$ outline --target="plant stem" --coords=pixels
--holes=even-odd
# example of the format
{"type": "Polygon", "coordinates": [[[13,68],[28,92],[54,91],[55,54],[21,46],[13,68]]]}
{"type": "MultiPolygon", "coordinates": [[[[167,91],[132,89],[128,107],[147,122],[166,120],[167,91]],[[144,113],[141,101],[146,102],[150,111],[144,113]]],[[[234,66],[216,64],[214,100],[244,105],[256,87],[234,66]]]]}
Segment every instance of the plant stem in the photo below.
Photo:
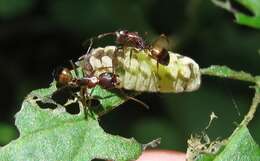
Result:
{"type": "Polygon", "coordinates": [[[226,66],[213,65],[207,68],[204,68],[200,70],[202,75],[216,76],[219,77],[225,78],[238,80],[245,81],[249,82],[256,83],[256,78],[250,74],[243,71],[237,71],[233,70],[230,68],[226,66]]]}
{"type": "Polygon", "coordinates": [[[250,121],[252,120],[257,109],[258,105],[260,102],[260,89],[259,87],[255,87],[256,90],[255,95],[252,101],[252,103],[248,112],[245,116],[243,120],[240,124],[240,125],[245,126],[247,126],[250,121]]]}

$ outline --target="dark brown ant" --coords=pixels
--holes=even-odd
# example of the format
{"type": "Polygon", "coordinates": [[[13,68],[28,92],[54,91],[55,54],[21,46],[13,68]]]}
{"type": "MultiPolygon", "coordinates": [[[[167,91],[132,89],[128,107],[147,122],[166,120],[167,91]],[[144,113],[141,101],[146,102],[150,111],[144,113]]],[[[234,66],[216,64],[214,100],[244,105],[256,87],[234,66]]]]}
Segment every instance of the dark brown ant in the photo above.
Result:
{"type": "Polygon", "coordinates": [[[140,49],[145,49],[146,47],[145,43],[142,37],[140,36],[139,36],[138,32],[130,32],[126,30],[121,30],[119,31],[111,32],[98,35],[97,38],[100,39],[106,36],[112,35],[116,37],[116,43],[119,45],[130,47],[134,47],[140,49]]]}
{"type": "Polygon", "coordinates": [[[73,78],[73,77],[70,70],[67,68],[63,68],[60,72],[56,77],[56,80],[60,87],[61,86],[72,86],[76,87],[76,86],[80,87],[89,88],[93,88],[97,85],[99,85],[105,89],[110,89],[115,88],[115,86],[117,83],[117,79],[115,74],[108,72],[103,73],[98,76],[100,77],[93,76],[95,75],[90,76],[86,76],[82,78],[73,78]]]}
{"type": "MultiPolygon", "coordinates": [[[[105,33],[101,34],[96,37],[98,39],[100,39],[107,36],[111,36],[111,35],[116,37],[116,41],[115,39],[116,44],[121,45],[123,49],[126,47],[133,47],[137,49],[144,50],[149,50],[149,56],[156,60],[157,60],[158,63],[164,65],[168,65],[170,59],[168,51],[169,43],[168,38],[163,34],[158,37],[152,44],[153,45],[147,45],[143,39],[138,33],[139,32],[130,32],[126,30],[120,30],[118,31],[105,33]]],[[[90,49],[93,43],[93,39],[94,38],[90,39],[90,45],[88,49],[87,54],[90,52],[90,49]]],[[[130,58],[131,56],[133,54],[130,54],[130,58]]]]}
{"type": "Polygon", "coordinates": [[[157,60],[157,62],[163,65],[168,65],[169,63],[170,58],[167,48],[168,50],[169,44],[169,42],[167,37],[163,34],[161,34],[152,44],[149,48],[149,49],[151,53],[151,57],[157,60]]]}
{"type": "MultiPolygon", "coordinates": [[[[102,73],[97,77],[93,75],[89,76],[86,76],[82,78],[73,78],[73,77],[70,70],[67,68],[63,68],[58,74],[55,78],[57,82],[60,86],[59,85],[60,88],[65,87],[71,87],[75,88],[79,87],[83,101],[84,102],[86,102],[85,97],[86,90],[92,88],[96,87],[98,85],[105,89],[115,89],[118,84],[117,75],[114,75],[116,74],[110,72],[106,72],[102,73]]],[[[125,95],[123,91],[122,92],[120,88],[121,93],[128,99],[130,99],[143,105],[144,107],[149,108],[146,104],[141,101],[130,96],[125,95]]]]}
{"type": "MultiPolygon", "coordinates": [[[[66,92],[68,92],[67,98],[78,98],[85,107],[89,107],[91,105],[92,99],[91,94],[88,94],[87,89],[90,89],[95,87],[98,85],[105,89],[114,89],[117,83],[117,76],[112,73],[106,72],[101,74],[97,77],[93,75],[89,75],[82,78],[74,78],[71,72],[72,71],[67,68],[62,68],[64,69],[59,69],[55,74],[56,85],[58,89],[57,91],[53,93],[53,96],[57,96],[57,95],[61,94],[61,91],[66,92]],[[75,93],[75,92],[79,92],[79,96],[75,93]]],[[[74,66],[73,64],[74,71],[76,71],[74,66]]],[[[77,72],[75,76],[78,76],[77,72]]]]}

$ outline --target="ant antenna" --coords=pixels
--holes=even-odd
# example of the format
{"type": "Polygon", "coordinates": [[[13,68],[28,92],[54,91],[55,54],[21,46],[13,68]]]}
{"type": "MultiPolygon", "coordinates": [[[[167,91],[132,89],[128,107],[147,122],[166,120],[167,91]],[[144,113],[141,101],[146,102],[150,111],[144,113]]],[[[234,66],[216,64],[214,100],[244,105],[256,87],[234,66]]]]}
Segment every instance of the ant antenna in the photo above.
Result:
{"type": "MultiPolygon", "coordinates": [[[[93,45],[94,39],[100,39],[107,36],[111,35],[115,35],[115,33],[114,32],[111,32],[107,33],[101,34],[94,38],[93,37],[84,41],[82,44],[83,47],[85,48],[86,47],[88,42],[89,42],[89,44],[86,54],[89,54],[91,49],[93,45]]],[[[78,59],[80,60],[84,59],[83,58],[83,56],[78,59]]]]}
{"type": "Polygon", "coordinates": [[[87,46],[88,45],[88,50],[87,50],[87,53],[89,53],[91,48],[92,48],[93,45],[93,40],[94,38],[89,38],[89,39],[84,40],[84,42],[82,43],[83,48],[86,49],[87,46]],[[89,44],[89,45],[88,45],[89,44]]]}
{"type": "Polygon", "coordinates": [[[104,37],[112,35],[116,35],[116,33],[114,32],[107,32],[109,33],[104,33],[97,36],[97,39],[100,39],[104,37]]]}
{"type": "Polygon", "coordinates": [[[87,54],[89,54],[91,49],[93,45],[93,38],[91,38],[89,39],[90,43],[87,51],[87,54]]]}
{"type": "Polygon", "coordinates": [[[140,104],[147,109],[149,109],[149,106],[140,100],[130,96],[126,95],[122,89],[119,89],[120,93],[128,100],[132,100],[140,104]]]}
{"type": "Polygon", "coordinates": [[[132,100],[140,104],[145,107],[145,108],[149,110],[149,106],[142,101],[133,97],[129,96],[127,96],[125,97],[129,100],[132,100]]]}

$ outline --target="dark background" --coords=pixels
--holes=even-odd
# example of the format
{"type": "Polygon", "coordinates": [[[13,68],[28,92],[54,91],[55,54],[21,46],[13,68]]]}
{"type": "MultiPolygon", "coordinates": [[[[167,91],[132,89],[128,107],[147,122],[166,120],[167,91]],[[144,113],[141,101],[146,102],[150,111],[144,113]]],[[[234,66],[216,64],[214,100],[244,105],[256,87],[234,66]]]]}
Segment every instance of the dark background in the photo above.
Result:
{"type": "MultiPolygon", "coordinates": [[[[0,106],[0,142],[2,146],[18,135],[14,125],[14,115],[20,108],[23,99],[31,90],[46,87],[53,80],[52,73],[57,66],[68,66],[68,60],[75,60],[86,51],[81,45],[86,39],[101,33],[124,29],[141,33],[148,32],[148,40],[151,40],[161,33],[167,34],[171,41],[172,50],[195,59],[201,67],[207,67],[213,64],[226,65],[234,69],[247,71],[254,74],[259,74],[259,65],[260,31],[235,24],[232,15],[217,7],[207,0],[84,0],[71,1],[66,0],[2,0],[0,4],[0,79],[1,83],[0,106]]],[[[129,101],[117,109],[101,118],[101,124],[107,132],[128,137],[134,137],[139,141],[145,143],[158,137],[162,138],[161,149],[186,150],[186,141],[192,133],[198,133],[207,126],[210,114],[213,110],[219,117],[212,125],[208,132],[211,138],[224,138],[230,135],[233,130],[241,120],[248,109],[253,95],[253,89],[248,89],[249,83],[203,76],[201,88],[197,92],[178,94],[156,94],[146,93],[137,97],[150,106],[150,110],[145,109],[137,103],[129,101]],[[242,115],[239,116],[235,104],[242,115]]],[[[250,129],[257,142],[260,143],[260,119],[258,110],[257,117],[250,124],[250,129]]],[[[102,44],[113,44],[113,41],[107,41],[102,44]]]]}

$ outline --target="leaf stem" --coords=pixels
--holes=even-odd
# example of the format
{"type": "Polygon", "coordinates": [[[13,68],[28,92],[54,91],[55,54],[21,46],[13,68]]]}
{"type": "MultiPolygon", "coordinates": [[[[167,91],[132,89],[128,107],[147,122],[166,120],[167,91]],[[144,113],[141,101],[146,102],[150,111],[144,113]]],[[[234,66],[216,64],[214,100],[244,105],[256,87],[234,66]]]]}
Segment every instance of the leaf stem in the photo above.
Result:
{"type": "Polygon", "coordinates": [[[255,87],[255,91],[256,90],[254,98],[253,97],[252,103],[248,112],[245,116],[243,120],[240,124],[240,125],[245,126],[249,125],[248,124],[253,118],[256,111],[259,103],[260,103],[260,89],[259,87],[255,87]]]}
{"type": "Polygon", "coordinates": [[[202,75],[216,76],[218,77],[232,79],[244,81],[255,83],[256,83],[256,78],[249,73],[247,73],[243,71],[237,71],[233,70],[230,68],[226,66],[213,65],[207,68],[204,68],[200,70],[202,75]]]}

